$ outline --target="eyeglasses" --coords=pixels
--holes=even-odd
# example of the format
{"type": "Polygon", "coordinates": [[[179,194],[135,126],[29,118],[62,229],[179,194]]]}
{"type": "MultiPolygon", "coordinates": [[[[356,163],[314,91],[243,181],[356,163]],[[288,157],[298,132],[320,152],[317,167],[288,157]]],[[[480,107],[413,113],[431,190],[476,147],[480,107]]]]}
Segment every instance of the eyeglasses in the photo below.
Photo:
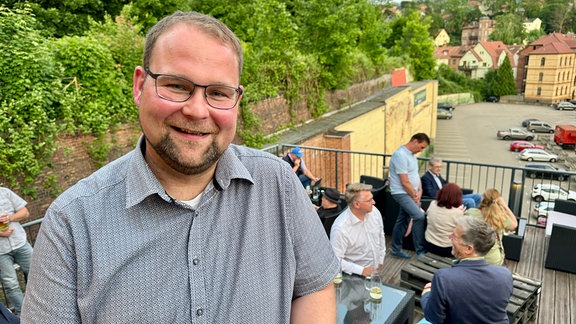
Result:
{"type": "Polygon", "coordinates": [[[197,87],[204,88],[204,97],[209,106],[216,109],[225,110],[232,109],[237,103],[243,92],[239,86],[238,88],[222,85],[200,85],[184,78],[165,74],[157,74],[153,73],[146,67],[145,72],[155,80],[155,86],[156,94],[161,98],[168,101],[177,102],[185,102],[193,95],[194,91],[197,87]]]}
{"type": "Polygon", "coordinates": [[[361,203],[364,202],[374,202],[374,200],[372,197],[371,199],[362,201],[360,200],[356,200],[356,201],[361,203]]]}

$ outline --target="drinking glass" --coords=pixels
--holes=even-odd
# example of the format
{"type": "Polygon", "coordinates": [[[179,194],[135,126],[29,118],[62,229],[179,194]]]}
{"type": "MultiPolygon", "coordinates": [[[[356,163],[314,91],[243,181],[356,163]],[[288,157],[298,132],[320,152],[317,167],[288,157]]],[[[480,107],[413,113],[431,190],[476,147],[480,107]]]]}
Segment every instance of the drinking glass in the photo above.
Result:
{"type": "Polygon", "coordinates": [[[382,299],[382,278],[379,270],[374,269],[376,270],[373,270],[370,277],[366,279],[366,288],[369,292],[371,300],[376,301],[378,301],[382,299]]]}
{"type": "MultiPolygon", "coordinates": [[[[8,229],[9,225],[8,223],[3,223],[5,222],[0,221],[0,231],[4,231],[8,229]]],[[[4,219],[8,214],[6,211],[2,211],[2,213],[0,213],[0,219],[4,219]]]]}
{"type": "Polygon", "coordinates": [[[341,262],[340,260],[338,272],[335,277],[333,281],[335,286],[339,288],[342,282],[342,271],[341,262]]]}

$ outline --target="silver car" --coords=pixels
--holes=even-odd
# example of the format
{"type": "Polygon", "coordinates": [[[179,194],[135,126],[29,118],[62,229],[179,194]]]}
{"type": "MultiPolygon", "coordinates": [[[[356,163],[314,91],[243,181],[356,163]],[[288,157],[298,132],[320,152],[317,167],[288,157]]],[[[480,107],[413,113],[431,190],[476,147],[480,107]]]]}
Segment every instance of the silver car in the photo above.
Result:
{"type": "Polygon", "coordinates": [[[447,109],[440,108],[438,109],[437,110],[437,119],[451,119],[453,115],[452,112],[447,109]]]}
{"type": "Polygon", "coordinates": [[[550,153],[541,149],[524,149],[518,156],[520,159],[528,161],[545,161],[554,162],[558,161],[558,157],[556,154],[550,153]]]}

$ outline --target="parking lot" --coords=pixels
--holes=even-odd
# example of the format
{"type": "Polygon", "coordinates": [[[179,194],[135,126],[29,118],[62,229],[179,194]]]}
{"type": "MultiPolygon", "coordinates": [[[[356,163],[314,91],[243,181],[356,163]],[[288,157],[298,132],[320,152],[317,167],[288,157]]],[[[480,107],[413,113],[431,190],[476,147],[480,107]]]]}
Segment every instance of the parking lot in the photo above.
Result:
{"type": "MultiPolygon", "coordinates": [[[[516,127],[522,128],[521,121],[530,118],[536,118],[547,122],[553,126],[561,124],[569,124],[576,125],[576,111],[559,111],[547,106],[523,105],[492,103],[478,103],[457,106],[453,112],[453,117],[449,120],[438,120],[434,155],[447,160],[451,160],[495,164],[519,167],[523,166],[528,162],[518,159],[518,153],[509,151],[510,141],[499,140],[496,136],[496,131],[516,127]]],[[[531,198],[530,192],[531,188],[527,187],[524,193],[522,217],[525,217],[534,204],[531,198]]],[[[573,179],[571,182],[561,184],[562,188],[576,190],[576,183],[573,179]]],[[[573,150],[561,150],[559,146],[552,145],[554,149],[573,157],[576,155],[573,150]]],[[[537,133],[537,137],[547,137],[553,144],[553,134],[537,133]]],[[[566,168],[563,160],[551,164],[561,168],[566,168]]]]}

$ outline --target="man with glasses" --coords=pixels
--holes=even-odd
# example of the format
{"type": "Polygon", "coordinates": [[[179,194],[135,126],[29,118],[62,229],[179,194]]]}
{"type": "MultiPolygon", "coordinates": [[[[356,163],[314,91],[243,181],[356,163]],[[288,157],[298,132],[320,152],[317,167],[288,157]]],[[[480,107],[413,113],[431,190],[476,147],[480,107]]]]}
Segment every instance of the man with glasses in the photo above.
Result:
{"type": "Polygon", "coordinates": [[[458,260],[454,267],[437,270],[434,275],[431,283],[426,284],[422,293],[421,304],[426,320],[432,323],[509,323],[506,309],[513,289],[513,280],[511,272],[505,267],[488,264],[484,258],[486,254],[496,242],[496,235],[493,229],[486,223],[468,216],[464,216],[459,219],[453,233],[450,237],[452,241],[452,253],[458,260]]]}
{"type": "Polygon", "coordinates": [[[386,249],[383,222],[381,214],[375,206],[375,202],[371,190],[373,186],[361,183],[348,184],[345,194],[345,198],[348,206],[337,218],[332,226],[330,237],[330,241],[333,249],[336,255],[341,262],[342,271],[349,274],[354,274],[364,276],[370,276],[374,269],[381,270],[383,263],[386,249]]]}
{"type": "MultiPolygon", "coordinates": [[[[423,195],[429,197],[435,198],[437,193],[447,182],[441,175],[442,165],[442,160],[433,156],[428,162],[428,166],[429,170],[421,177],[422,186],[423,190],[423,195]]],[[[463,204],[467,209],[476,208],[479,206],[483,195],[471,193],[469,194],[463,194],[462,199],[463,204]]]]}
{"type": "Polygon", "coordinates": [[[178,12],[158,22],[147,34],[142,66],[136,67],[133,76],[133,97],[138,109],[143,134],[134,151],[104,167],[66,191],[49,207],[37,239],[22,315],[23,323],[281,323],[308,321],[312,318],[319,323],[334,323],[336,319],[336,298],[332,282],[338,271],[338,262],[314,210],[301,184],[285,162],[265,152],[231,144],[235,136],[239,102],[244,94],[240,81],[243,60],[241,43],[229,28],[213,17],[193,12],[178,12]]]}

